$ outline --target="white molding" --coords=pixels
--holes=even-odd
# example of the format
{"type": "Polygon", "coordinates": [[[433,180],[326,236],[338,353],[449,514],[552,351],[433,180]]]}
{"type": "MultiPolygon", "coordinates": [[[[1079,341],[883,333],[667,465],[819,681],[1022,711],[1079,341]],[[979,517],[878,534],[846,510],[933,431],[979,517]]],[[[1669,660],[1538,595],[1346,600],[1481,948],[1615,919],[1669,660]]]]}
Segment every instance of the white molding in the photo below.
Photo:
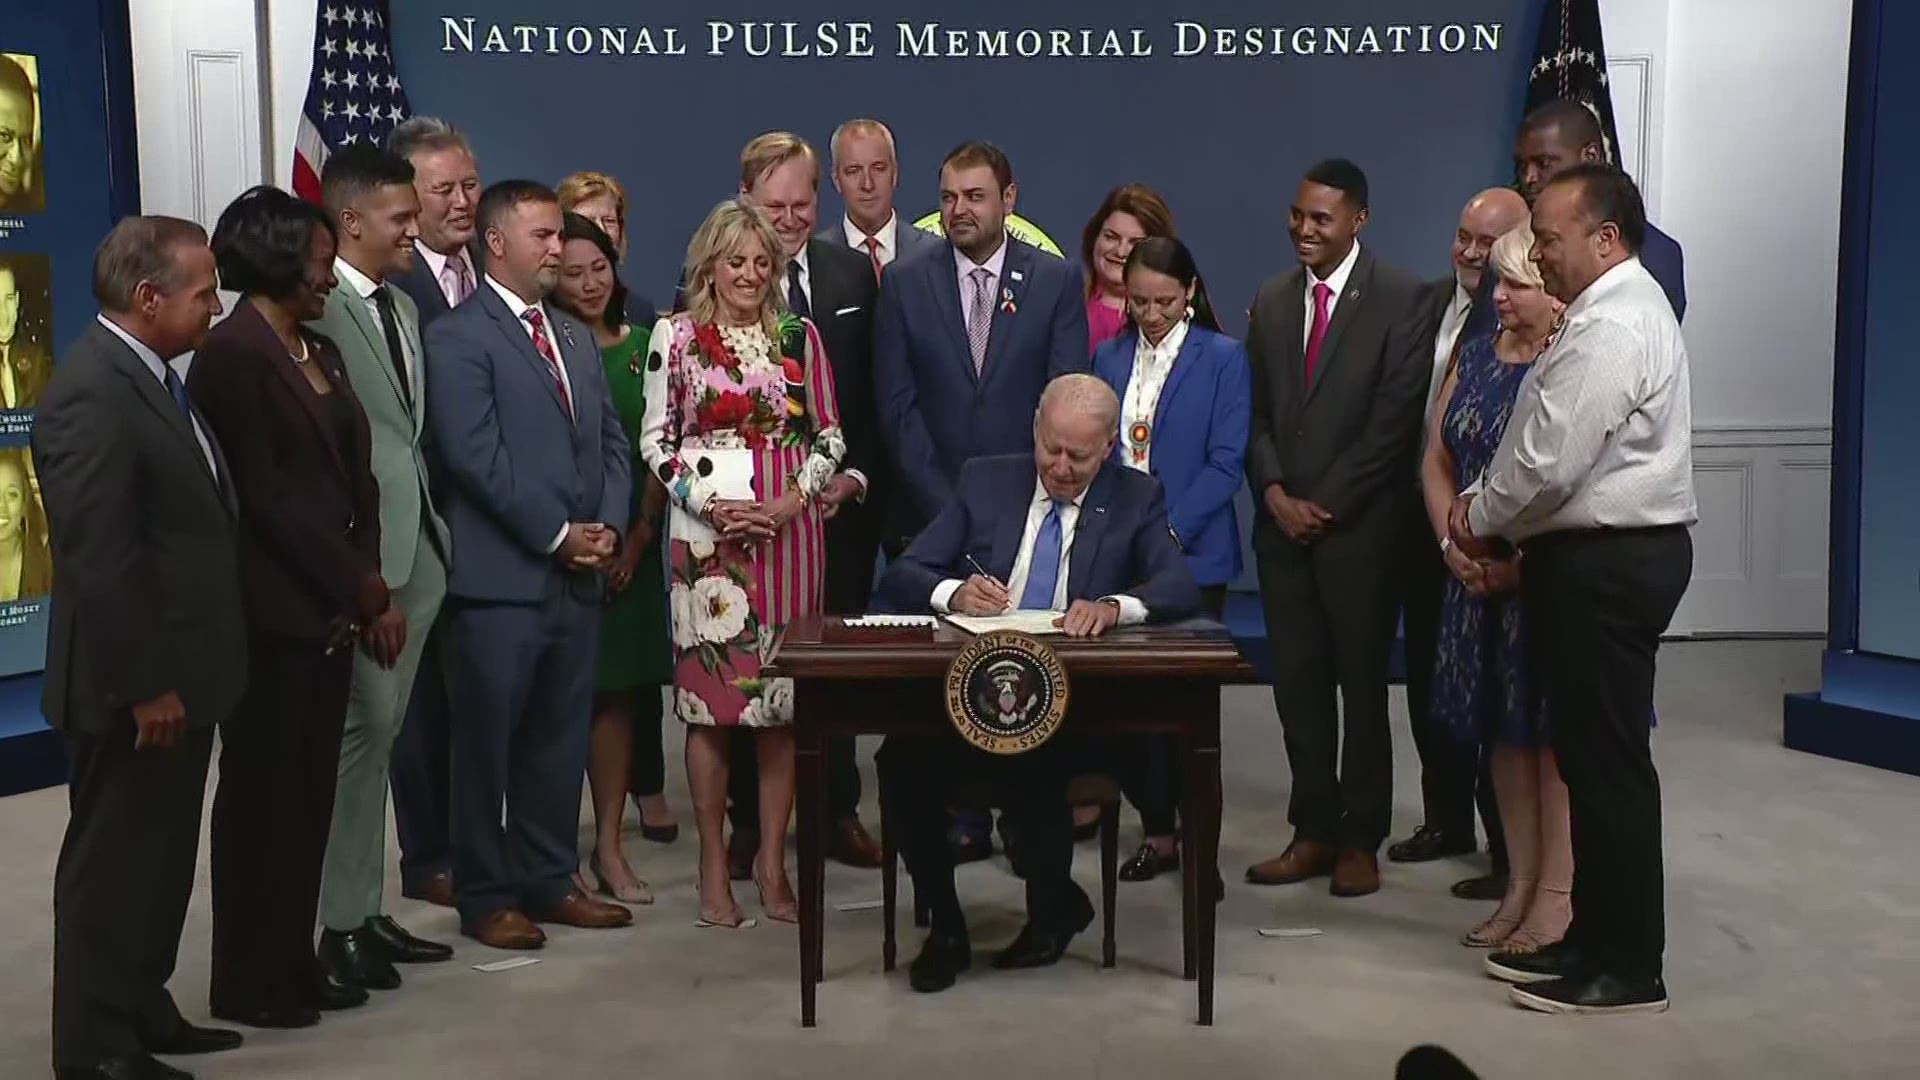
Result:
{"type": "Polygon", "coordinates": [[[1695,424],[1693,428],[1693,446],[1697,449],[1703,448],[1813,446],[1831,446],[1831,428],[1827,425],[1777,425],[1695,424]]]}
{"type": "Polygon", "coordinates": [[[186,56],[189,160],[193,203],[198,221],[212,222],[232,197],[250,186],[242,164],[230,159],[232,136],[239,135],[243,144],[250,110],[243,54],[238,51],[189,49],[186,56]],[[222,152],[214,153],[210,138],[219,142],[222,152]],[[225,176],[213,176],[215,170],[225,171],[225,176]]]}
{"type": "Polygon", "coordinates": [[[1644,200],[1650,208],[1654,205],[1657,180],[1652,171],[1654,160],[1653,148],[1658,139],[1654,124],[1654,57],[1648,53],[1628,53],[1606,57],[1609,94],[1615,108],[1616,127],[1622,119],[1629,119],[1635,124],[1631,147],[1626,136],[1621,137],[1622,144],[1616,151],[1621,167],[1632,176],[1642,191],[1644,200]],[[1622,110],[1623,99],[1629,99],[1629,109],[1622,110]]]}
{"type": "Polygon", "coordinates": [[[1745,633],[1818,635],[1825,629],[1826,613],[1830,428],[1819,425],[1718,424],[1694,427],[1694,467],[1702,521],[1693,529],[1696,574],[1671,628],[1675,634],[1745,633]],[[1736,473],[1739,485],[1730,493],[1723,477],[1736,473]]]}

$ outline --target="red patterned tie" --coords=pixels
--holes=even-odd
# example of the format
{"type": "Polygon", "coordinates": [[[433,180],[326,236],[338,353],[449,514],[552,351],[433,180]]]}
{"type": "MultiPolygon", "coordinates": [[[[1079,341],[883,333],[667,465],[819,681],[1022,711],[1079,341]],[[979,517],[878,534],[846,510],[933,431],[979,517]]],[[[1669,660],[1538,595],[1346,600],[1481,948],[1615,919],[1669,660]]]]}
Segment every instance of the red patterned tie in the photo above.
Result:
{"type": "Polygon", "coordinates": [[[1315,307],[1314,316],[1305,353],[1305,380],[1310,385],[1330,321],[1329,303],[1332,293],[1331,287],[1324,282],[1316,282],[1313,288],[1315,307]]]}
{"type": "Polygon", "coordinates": [[[545,320],[541,310],[536,307],[528,307],[521,316],[530,326],[535,349],[546,362],[557,394],[569,419],[573,419],[573,409],[561,372],[559,360],[545,330],[545,320]]]}
{"type": "Polygon", "coordinates": [[[875,237],[868,237],[865,241],[865,246],[869,255],[876,282],[880,279],[883,267],[880,257],[880,242],[875,237]]]}

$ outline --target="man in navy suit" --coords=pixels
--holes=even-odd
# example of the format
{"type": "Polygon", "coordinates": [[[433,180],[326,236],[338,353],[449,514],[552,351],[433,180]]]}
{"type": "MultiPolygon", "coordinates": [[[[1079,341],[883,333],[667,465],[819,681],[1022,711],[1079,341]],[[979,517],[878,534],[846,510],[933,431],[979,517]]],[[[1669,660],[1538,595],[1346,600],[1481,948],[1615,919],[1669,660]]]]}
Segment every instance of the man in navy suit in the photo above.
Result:
{"type": "MultiPolygon", "coordinates": [[[[421,210],[409,268],[387,278],[414,302],[421,333],[469,297],[479,284],[479,257],[476,250],[474,216],[481,189],[474,155],[464,135],[441,119],[420,116],[400,124],[388,137],[387,149],[411,163],[421,210]]],[[[441,657],[443,610],[423,648],[407,710],[393,748],[390,775],[395,823],[401,856],[401,895],[451,907],[452,903],[449,770],[449,714],[441,657]]],[[[423,430],[422,447],[427,453],[429,492],[438,505],[449,484],[432,449],[432,427],[423,430]]],[[[428,347],[422,361],[429,369],[437,363],[428,347]]]]}
{"type": "Polygon", "coordinates": [[[534,920],[586,927],[620,926],[632,920],[627,909],[591,899],[572,888],[581,782],[585,766],[603,586],[599,572],[617,550],[631,492],[630,455],[591,330],[543,303],[559,275],[561,212],[554,192],[531,181],[506,181],[483,192],[475,217],[485,250],[483,279],[473,295],[426,332],[435,375],[427,384],[434,443],[449,481],[442,505],[456,555],[449,581],[443,658],[451,713],[459,718],[451,742],[455,893],[463,932],[495,948],[538,949],[545,941],[534,920]]]}
{"type": "Polygon", "coordinates": [[[940,237],[901,221],[895,206],[898,166],[894,137],[889,127],[878,120],[862,118],[842,123],[831,136],[832,180],[846,207],[843,219],[823,233],[829,240],[850,247],[867,258],[877,281],[890,263],[941,247],[940,237]]]}
{"type": "MultiPolygon", "coordinates": [[[[1011,608],[1064,611],[1057,623],[1068,636],[1097,636],[1116,626],[1179,620],[1199,610],[1199,590],[1169,528],[1163,490],[1156,479],[1111,462],[1120,404],[1110,388],[1092,375],[1073,374],[1049,384],[1032,423],[1034,451],[975,459],[961,467],[952,499],[886,572],[881,589],[894,610],[993,615],[1011,608]]],[[[1071,760],[1068,740],[1057,738],[1023,754],[1000,756],[976,749],[955,737],[890,739],[879,754],[882,797],[905,835],[901,846],[918,900],[932,912],[929,937],[910,969],[910,984],[921,993],[947,989],[970,964],[970,941],[953,880],[954,855],[944,836],[945,808],[962,786],[987,786],[1020,829],[1029,919],[1014,942],[992,961],[998,969],[1052,965],[1093,918],[1092,904],[1071,878],[1071,818],[1065,795],[1071,760]]]]}

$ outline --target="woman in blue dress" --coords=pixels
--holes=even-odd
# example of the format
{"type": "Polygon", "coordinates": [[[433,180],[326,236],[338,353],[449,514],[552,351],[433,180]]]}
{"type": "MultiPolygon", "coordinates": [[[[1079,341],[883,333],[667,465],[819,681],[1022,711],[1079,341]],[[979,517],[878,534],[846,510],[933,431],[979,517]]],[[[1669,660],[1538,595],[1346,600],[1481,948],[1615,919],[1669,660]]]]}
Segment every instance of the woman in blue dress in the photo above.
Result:
{"type": "Polygon", "coordinates": [[[1423,488],[1429,515],[1451,574],[1443,596],[1433,687],[1433,713],[1460,741],[1476,748],[1491,742],[1492,779],[1511,864],[1508,888],[1496,913],[1462,937],[1463,944],[1529,953],[1561,939],[1571,918],[1572,858],[1567,793],[1546,735],[1542,697],[1530,676],[1517,586],[1523,569],[1520,553],[1508,549],[1502,557],[1474,561],[1448,541],[1447,517],[1456,495],[1480,479],[1500,444],[1514,402],[1532,363],[1549,350],[1565,306],[1546,293],[1537,268],[1528,258],[1535,239],[1525,224],[1499,238],[1491,250],[1488,267],[1498,275],[1494,296],[1499,328],[1492,334],[1463,341],[1436,401],[1423,467],[1423,488]]]}

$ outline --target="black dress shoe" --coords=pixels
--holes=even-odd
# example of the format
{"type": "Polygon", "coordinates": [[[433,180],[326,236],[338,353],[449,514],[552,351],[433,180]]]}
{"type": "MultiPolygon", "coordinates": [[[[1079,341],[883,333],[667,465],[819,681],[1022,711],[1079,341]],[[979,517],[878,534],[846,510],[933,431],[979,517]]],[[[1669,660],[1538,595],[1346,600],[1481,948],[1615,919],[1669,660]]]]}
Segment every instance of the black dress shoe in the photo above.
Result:
{"type": "Polygon", "coordinates": [[[643,822],[640,828],[640,833],[643,839],[657,844],[668,845],[675,843],[680,835],[680,826],[676,823],[662,826],[650,825],[643,822]]]}
{"type": "Polygon", "coordinates": [[[935,933],[928,936],[920,952],[909,965],[909,982],[912,989],[923,994],[943,991],[953,986],[959,973],[967,971],[971,965],[971,952],[969,939],[964,935],[948,935],[935,933]]]}
{"type": "Polygon", "coordinates": [[[1408,839],[1390,845],[1387,850],[1388,860],[1397,863],[1416,863],[1469,854],[1477,850],[1477,845],[1471,834],[1460,837],[1431,828],[1423,824],[1408,839]]]}
{"type": "Polygon", "coordinates": [[[227,1009],[215,1006],[209,1010],[214,1018],[251,1027],[270,1029],[294,1029],[310,1027],[318,1024],[320,1017],[317,1008],[301,1005],[250,1005],[243,1008],[227,1009]]]}
{"type": "Polygon", "coordinates": [[[1636,978],[1602,973],[1558,979],[1509,988],[1509,997],[1516,1005],[1541,1012],[1569,1015],[1614,1015],[1663,1012],[1669,1008],[1669,999],[1662,979],[1656,976],[1636,978]]]}
{"type": "Polygon", "coordinates": [[[755,834],[736,829],[730,835],[728,841],[728,866],[730,879],[734,881],[750,881],[753,876],[753,868],[759,845],[759,837],[755,834]]]}
{"type": "Polygon", "coordinates": [[[1151,844],[1143,843],[1134,856],[1118,869],[1118,880],[1133,882],[1151,881],[1161,873],[1177,869],[1180,864],[1178,850],[1165,855],[1160,854],[1151,844]]]}
{"type": "Polygon", "coordinates": [[[242,1034],[228,1029],[199,1027],[182,1020],[174,1030],[164,1038],[147,1042],[148,1053],[172,1055],[191,1055],[221,1052],[238,1048],[244,1041],[242,1034]]]}
{"type": "Polygon", "coordinates": [[[192,1073],[168,1065],[145,1054],[140,1054],[102,1061],[91,1067],[62,1066],[56,1070],[56,1080],[194,1080],[192,1073]]]}
{"type": "Polygon", "coordinates": [[[1062,921],[1049,925],[1029,921],[1009,946],[993,958],[992,967],[1002,970],[1015,970],[1053,965],[1064,955],[1072,939],[1090,926],[1094,918],[1093,906],[1083,891],[1073,885],[1069,899],[1071,913],[1062,921]]]}
{"type": "Polygon", "coordinates": [[[365,1004],[370,996],[367,990],[356,984],[348,983],[317,967],[315,975],[308,988],[306,1004],[311,1008],[322,1011],[336,1011],[358,1007],[365,1004]]]}
{"type": "Polygon", "coordinates": [[[990,859],[993,854],[992,834],[989,828],[971,828],[956,823],[948,832],[948,843],[956,866],[990,859]]]}
{"type": "Polygon", "coordinates": [[[369,919],[362,927],[363,932],[371,935],[379,944],[390,962],[403,964],[439,962],[451,959],[455,952],[451,946],[417,937],[408,932],[389,916],[381,915],[369,919]]]}
{"type": "Polygon", "coordinates": [[[1586,961],[1577,947],[1562,941],[1528,952],[1495,951],[1484,958],[1483,964],[1488,976],[1514,984],[1531,984],[1586,974],[1586,961]]]}
{"type": "Polygon", "coordinates": [[[1489,874],[1456,882],[1451,888],[1452,895],[1461,899],[1480,901],[1497,901],[1502,899],[1507,891],[1508,879],[1505,874],[1489,874]]]}
{"type": "Polygon", "coordinates": [[[401,984],[401,979],[378,939],[365,929],[346,932],[323,930],[316,952],[317,963],[326,979],[345,986],[376,990],[396,990],[401,984]]]}

